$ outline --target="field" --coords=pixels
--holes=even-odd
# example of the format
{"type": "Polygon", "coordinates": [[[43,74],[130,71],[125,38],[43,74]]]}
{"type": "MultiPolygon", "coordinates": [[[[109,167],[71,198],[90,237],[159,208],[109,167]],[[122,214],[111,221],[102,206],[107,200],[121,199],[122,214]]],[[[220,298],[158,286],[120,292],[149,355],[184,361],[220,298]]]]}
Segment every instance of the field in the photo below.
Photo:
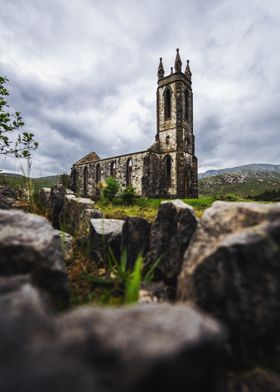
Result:
{"type": "MultiPolygon", "coordinates": [[[[168,199],[137,198],[132,205],[127,205],[121,204],[117,199],[114,203],[107,203],[101,202],[97,203],[96,207],[104,212],[106,218],[124,219],[128,216],[139,216],[144,218],[151,222],[155,218],[159,206],[162,201],[168,201],[168,199]]],[[[193,207],[197,215],[197,216],[201,216],[203,212],[206,208],[210,207],[214,200],[214,198],[210,196],[203,196],[198,199],[183,199],[183,201],[193,207]]]]}

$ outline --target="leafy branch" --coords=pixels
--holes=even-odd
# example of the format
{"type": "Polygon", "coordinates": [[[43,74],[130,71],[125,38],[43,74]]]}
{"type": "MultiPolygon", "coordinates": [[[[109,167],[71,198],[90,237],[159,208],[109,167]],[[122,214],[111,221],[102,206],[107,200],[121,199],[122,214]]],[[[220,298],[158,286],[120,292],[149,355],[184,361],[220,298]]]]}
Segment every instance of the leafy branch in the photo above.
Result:
{"type": "Polygon", "coordinates": [[[5,77],[0,76],[0,153],[8,156],[12,156],[18,158],[28,158],[31,156],[31,152],[37,149],[39,145],[34,139],[34,134],[26,131],[22,132],[20,131],[25,125],[22,117],[20,112],[16,112],[12,115],[8,110],[9,106],[6,97],[9,96],[9,92],[5,85],[5,83],[9,80],[5,77]],[[16,141],[12,141],[11,137],[13,133],[17,133],[16,141]]]}

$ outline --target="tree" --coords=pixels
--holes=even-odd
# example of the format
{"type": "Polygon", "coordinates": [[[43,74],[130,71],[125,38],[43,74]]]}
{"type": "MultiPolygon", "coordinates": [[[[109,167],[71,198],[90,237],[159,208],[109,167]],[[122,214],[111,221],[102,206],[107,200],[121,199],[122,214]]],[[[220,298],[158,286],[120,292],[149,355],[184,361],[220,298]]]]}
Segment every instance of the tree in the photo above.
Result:
{"type": "Polygon", "coordinates": [[[29,158],[31,155],[31,151],[37,149],[39,144],[34,139],[34,135],[31,133],[25,131],[21,131],[25,124],[21,116],[20,112],[15,112],[14,114],[10,114],[8,110],[9,106],[6,98],[9,94],[9,92],[5,86],[5,84],[9,80],[5,77],[0,76],[0,153],[9,156],[13,156],[19,158],[29,158]]]}

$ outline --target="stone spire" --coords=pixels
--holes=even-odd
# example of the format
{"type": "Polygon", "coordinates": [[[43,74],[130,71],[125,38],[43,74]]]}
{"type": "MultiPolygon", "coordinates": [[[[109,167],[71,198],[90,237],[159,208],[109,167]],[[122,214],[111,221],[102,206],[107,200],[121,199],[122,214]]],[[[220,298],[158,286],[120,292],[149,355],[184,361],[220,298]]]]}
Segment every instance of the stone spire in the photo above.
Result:
{"type": "Polygon", "coordinates": [[[189,64],[189,60],[187,60],[187,64],[185,70],[185,72],[184,72],[187,78],[190,79],[191,79],[192,74],[190,68],[189,64]]]}
{"type": "Polygon", "coordinates": [[[162,61],[162,58],[160,58],[160,60],[158,68],[158,79],[162,79],[164,77],[164,73],[165,73],[162,61]]]}
{"type": "Polygon", "coordinates": [[[182,63],[179,52],[179,49],[176,49],[177,52],[175,62],[175,72],[181,72],[182,63]]]}

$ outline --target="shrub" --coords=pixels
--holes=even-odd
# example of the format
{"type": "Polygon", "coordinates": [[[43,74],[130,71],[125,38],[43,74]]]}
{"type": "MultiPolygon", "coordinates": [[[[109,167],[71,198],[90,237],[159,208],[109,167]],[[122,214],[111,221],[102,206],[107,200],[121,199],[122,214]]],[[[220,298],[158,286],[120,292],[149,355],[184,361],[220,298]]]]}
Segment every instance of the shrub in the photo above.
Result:
{"type": "Polygon", "coordinates": [[[70,176],[66,173],[64,173],[60,175],[60,181],[62,185],[66,188],[70,188],[70,176]]]}
{"type": "Polygon", "coordinates": [[[131,186],[127,186],[121,194],[121,201],[125,204],[133,204],[135,197],[135,189],[131,186]]]}
{"type": "Polygon", "coordinates": [[[105,187],[102,192],[104,199],[109,201],[112,202],[116,195],[119,190],[119,185],[114,177],[109,177],[106,179],[106,183],[105,187]]]}
{"type": "Polygon", "coordinates": [[[228,193],[220,197],[220,200],[227,201],[238,201],[240,200],[240,196],[237,195],[233,193],[228,193]]]}

